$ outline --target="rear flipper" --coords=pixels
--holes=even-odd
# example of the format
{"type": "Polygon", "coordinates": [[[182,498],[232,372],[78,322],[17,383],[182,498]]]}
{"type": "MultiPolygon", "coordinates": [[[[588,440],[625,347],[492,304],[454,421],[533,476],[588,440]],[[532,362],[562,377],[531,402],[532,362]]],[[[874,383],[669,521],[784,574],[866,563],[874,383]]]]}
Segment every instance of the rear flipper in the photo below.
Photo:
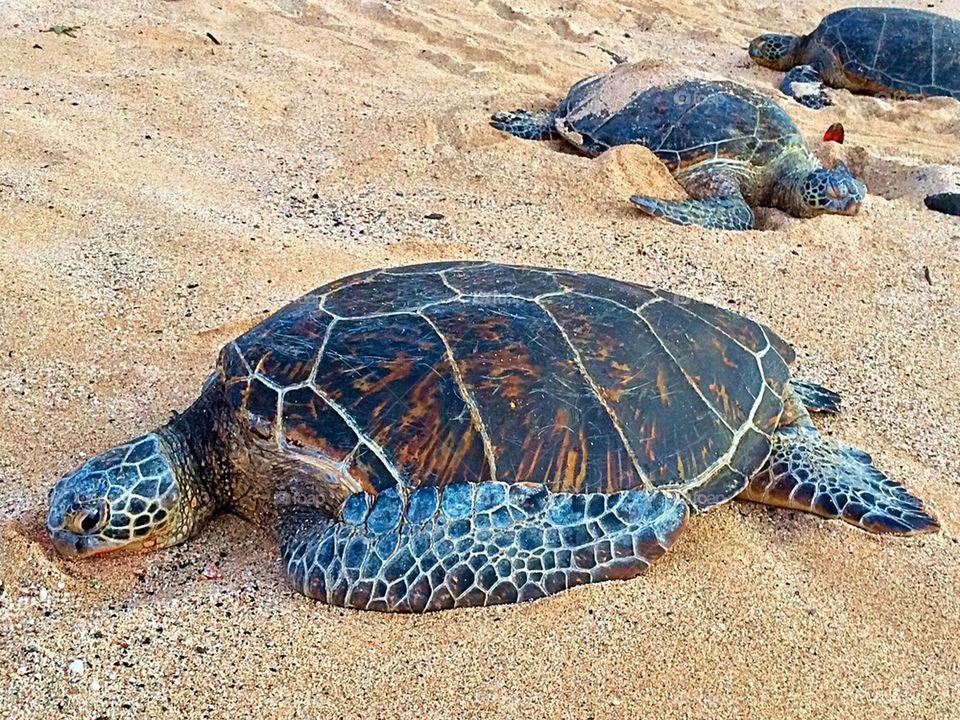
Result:
{"type": "Polygon", "coordinates": [[[793,67],[784,77],[778,89],[786,95],[792,97],[799,103],[812,109],[821,109],[833,104],[826,92],[820,73],[813,67],[809,65],[799,65],[793,67]]]}
{"type": "Polygon", "coordinates": [[[811,427],[785,427],[775,433],[769,467],[754,479],[738,497],[746,500],[809,512],[830,518],[840,518],[869,532],[909,535],[936,531],[939,527],[937,520],[924,510],[921,501],[872,465],[870,456],[860,450],[824,437],[811,427]]]}
{"type": "Polygon", "coordinates": [[[697,225],[709,228],[736,230],[746,230],[754,227],[754,214],[741,196],[710,197],[700,200],[693,199],[680,201],[661,200],[647,196],[635,195],[629,199],[643,212],[649,215],[662,218],[679,225],[697,225]]]}
{"type": "Polygon", "coordinates": [[[688,514],[686,503],[675,496],[633,490],[612,494],[561,494],[549,492],[545,487],[488,482],[476,484],[457,483],[442,490],[431,487],[415,489],[405,502],[394,488],[381,492],[374,500],[362,493],[347,498],[337,519],[311,507],[290,508],[281,520],[279,537],[285,571],[292,585],[307,596],[336,605],[392,612],[417,612],[534,600],[583,583],[635,577],[669,549],[688,514]]]}
{"type": "Polygon", "coordinates": [[[812,382],[795,379],[791,379],[789,383],[804,406],[808,411],[831,414],[836,414],[840,412],[841,399],[840,395],[824,387],[812,382]]]}
{"type": "Polygon", "coordinates": [[[560,137],[555,126],[556,112],[549,110],[542,110],[530,111],[518,109],[512,112],[497,112],[492,116],[490,124],[494,128],[524,139],[537,140],[554,139],[560,137]]]}

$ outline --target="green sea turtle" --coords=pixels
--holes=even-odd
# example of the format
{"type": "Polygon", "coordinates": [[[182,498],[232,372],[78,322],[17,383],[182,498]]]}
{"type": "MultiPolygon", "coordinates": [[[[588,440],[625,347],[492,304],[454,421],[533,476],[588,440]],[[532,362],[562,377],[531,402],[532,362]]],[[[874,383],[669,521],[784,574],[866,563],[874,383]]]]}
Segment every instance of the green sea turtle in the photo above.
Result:
{"type": "Polygon", "coordinates": [[[556,110],[498,112],[492,116],[492,126],[525,139],[563,138],[594,157],[615,145],[643,144],[661,159],[693,200],[669,201],[636,194],[630,200],[644,212],[677,223],[727,229],[748,229],[754,226],[753,206],[774,206],[798,217],[811,217],[823,213],[856,214],[867,188],[854,178],[841,162],[834,170],[824,169],[808,149],[798,129],[783,109],[769,98],[737,83],[726,81],[686,80],[660,87],[649,87],[642,68],[623,64],[609,72],[581,80],[571,88],[556,110]]]}
{"type": "Polygon", "coordinates": [[[960,20],[919,10],[881,7],[853,7],[828,14],[813,32],[805,36],[766,34],[753,39],[749,46],[750,57],[762,66],[788,72],[780,86],[781,91],[809,107],[818,109],[831,104],[823,84],[856,92],[899,99],[944,96],[960,99],[960,20]]]}
{"type": "Polygon", "coordinates": [[[793,349],[766,327],[729,311],[668,292],[588,274],[475,262],[448,262],[363,272],[326,285],[298,299],[225,346],[197,401],[167,425],[96,456],[60,480],[51,491],[46,525],[58,551],[69,557],[170,546],[194,537],[217,511],[228,510],[277,530],[285,573],[296,590],[331,604],[405,613],[535,599],[584,583],[634,577],[669,550],[691,512],[702,512],[736,497],[836,517],[871,532],[907,535],[934,531],[938,524],[915,497],[875,468],[866,453],[817,433],[806,410],[836,412],[840,397],[814,384],[790,378],[793,349]]]}

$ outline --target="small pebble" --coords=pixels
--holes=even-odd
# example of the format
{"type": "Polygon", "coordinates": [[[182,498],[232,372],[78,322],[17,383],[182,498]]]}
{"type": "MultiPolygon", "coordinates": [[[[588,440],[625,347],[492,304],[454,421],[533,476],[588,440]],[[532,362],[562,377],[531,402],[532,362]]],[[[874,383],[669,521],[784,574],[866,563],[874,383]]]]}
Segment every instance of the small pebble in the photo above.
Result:
{"type": "Polygon", "coordinates": [[[79,659],[75,659],[69,663],[68,668],[69,672],[74,675],[78,675],[82,674],[85,670],[85,665],[83,661],[79,659]]]}

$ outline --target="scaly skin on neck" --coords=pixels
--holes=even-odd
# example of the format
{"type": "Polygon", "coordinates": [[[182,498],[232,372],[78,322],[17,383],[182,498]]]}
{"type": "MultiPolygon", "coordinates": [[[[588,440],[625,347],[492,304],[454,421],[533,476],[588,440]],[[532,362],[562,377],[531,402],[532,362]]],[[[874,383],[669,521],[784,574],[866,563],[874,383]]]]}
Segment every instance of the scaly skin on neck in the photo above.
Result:
{"type": "Polygon", "coordinates": [[[179,527],[177,531],[180,541],[194,536],[216,512],[228,506],[231,500],[232,472],[223,451],[223,433],[226,426],[226,407],[223,401],[222,385],[217,378],[206,385],[199,398],[185,412],[176,414],[168,424],[155,431],[168,455],[179,493],[179,527]]]}
{"type": "Polygon", "coordinates": [[[301,455],[279,447],[275,438],[262,437],[241,427],[242,420],[225,397],[222,378],[217,374],[209,380],[195,403],[157,432],[169,450],[182,500],[181,509],[194,536],[217,511],[229,510],[266,529],[275,529],[279,505],[301,505],[319,509],[333,516],[347,496],[360,488],[343,467],[333,461],[312,455],[301,455]]]}
{"type": "Polygon", "coordinates": [[[811,217],[813,213],[803,197],[802,187],[809,174],[821,167],[819,161],[804,147],[797,146],[785,149],[781,156],[767,168],[762,187],[757,189],[764,200],[761,204],[778,208],[796,217],[811,217]]]}

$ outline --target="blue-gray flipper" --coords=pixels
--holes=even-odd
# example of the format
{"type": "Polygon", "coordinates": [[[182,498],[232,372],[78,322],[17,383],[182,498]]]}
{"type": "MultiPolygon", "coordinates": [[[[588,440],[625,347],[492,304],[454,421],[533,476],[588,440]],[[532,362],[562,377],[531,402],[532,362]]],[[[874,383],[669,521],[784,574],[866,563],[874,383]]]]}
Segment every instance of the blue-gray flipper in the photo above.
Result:
{"type": "Polygon", "coordinates": [[[803,405],[808,411],[831,414],[839,414],[841,403],[841,395],[815,383],[792,378],[789,383],[803,405]]]}
{"type": "Polygon", "coordinates": [[[507,111],[494,113],[491,118],[490,124],[494,128],[524,139],[539,140],[555,139],[559,137],[555,124],[556,115],[555,111],[543,109],[532,111],[519,109],[512,112],[507,111]]]}
{"type": "Polygon", "coordinates": [[[797,65],[787,72],[780,84],[779,89],[786,95],[794,98],[798,103],[813,109],[821,109],[833,104],[828,96],[820,73],[812,65],[797,65]]]}
{"type": "Polygon", "coordinates": [[[933,532],[939,527],[936,519],[925,511],[921,501],[873,466],[870,456],[861,450],[820,435],[813,426],[795,425],[778,429],[773,437],[773,446],[768,468],[752,479],[738,498],[812,513],[830,518],[839,518],[870,532],[909,535],[933,532]]]}
{"type": "Polygon", "coordinates": [[[348,497],[336,519],[308,506],[290,508],[281,519],[279,537],[285,570],[292,585],[307,596],[335,605],[394,612],[421,612],[457,607],[499,604],[537,599],[583,583],[635,577],[668,550],[688,515],[687,504],[677,496],[633,490],[609,494],[550,493],[545,486],[486,482],[476,484],[458,483],[443,488],[425,487],[413,490],[405,501],[393,487],[372,499],[362,492],[348,497]]]}
{"type": "Polygon", "coordinates": [[[755,218],[751,209],[740,195],[735,195],[676,201],[663,200],[647,196],[635,195],[629,198],[640,210],[649,215],[662,218],[679,225],[698,225],[709,228],[736,230],[746,230],[754,227],[755,218]]]}

